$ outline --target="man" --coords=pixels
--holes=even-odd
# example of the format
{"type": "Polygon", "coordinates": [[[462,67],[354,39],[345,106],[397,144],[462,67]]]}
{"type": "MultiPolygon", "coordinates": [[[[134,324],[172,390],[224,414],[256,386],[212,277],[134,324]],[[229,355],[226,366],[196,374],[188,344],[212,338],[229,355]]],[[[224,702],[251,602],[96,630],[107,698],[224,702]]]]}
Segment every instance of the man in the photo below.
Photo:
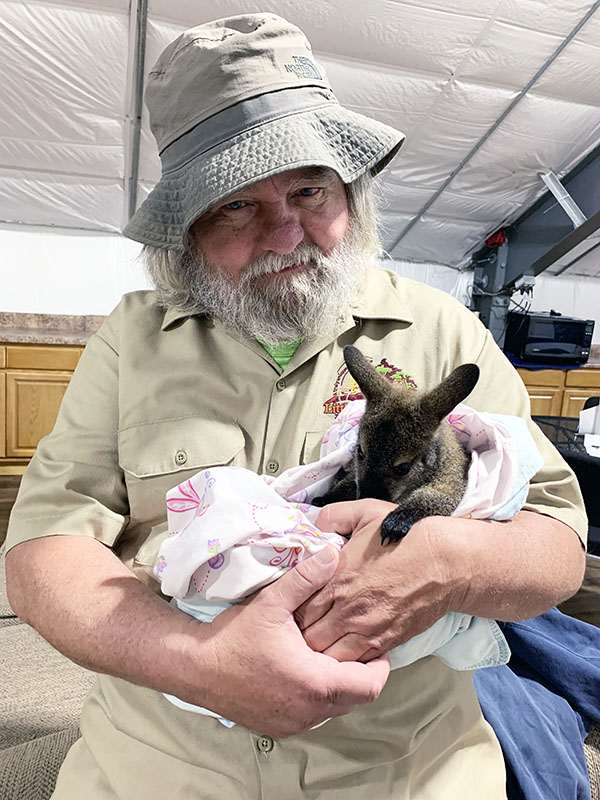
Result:
{"type": "Polygon", "coordinates": [[[340,108],[299,29],[272,14],[257,14],[217,21],[188,31],[167,48],[148,77],[147,101],[163,164],[162,178],[124,231],[146,245],[145,259],[158,291],[128,294],[85,349],[52,435],[41,443],[24,479],[9,529],[7,567],[10,600],[18,614],[73,660],[101,673],[83,708],[82,738],[69,753],[58,780],[55,800],[134,798],[475,798],[504,798],[502,753],[480,712],[469,673],[454,672],[433,656],[390,674],[385,654],[451,610],[507,620],[536,615],[575,591],[582,579],[585,520],[574,476],[533,425],[546,466],[535,476],[525,509],[510,523],[428,517],[417,524],[397,547],[381,548],[378,529],[391,504],[368,499],[331,506],[321,511],[320,527],[353,535],[340,555],[329,548],[206,625],[178,612],[161,597],[152,571],[166,528],[165,492],[202,468],[226,463],[272,474],[315,458],[322,435],[348,398],[341,347],[354,342],[377,364],[387,364],[406,382],[428,389],[461,362],[477,361],[483,374],[468,402],[475,407],[528,417],[528,397],[512,368],[471,313],[444,294],[373,268],[378,250],[370,180],[400,148],[401,133],[340,108]],[[238,722],[234,728],[168,704],[162,691],[238,722]]]}

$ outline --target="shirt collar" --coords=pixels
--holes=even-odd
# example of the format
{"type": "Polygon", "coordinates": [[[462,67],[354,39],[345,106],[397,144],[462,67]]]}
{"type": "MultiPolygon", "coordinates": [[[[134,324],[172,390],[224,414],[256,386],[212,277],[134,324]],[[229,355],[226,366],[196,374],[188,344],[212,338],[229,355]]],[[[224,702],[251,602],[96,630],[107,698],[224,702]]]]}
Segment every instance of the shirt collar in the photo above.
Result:
{"type": "Polygon", "coordinates": [[[407,306],[405,297],[401,287],[402,278],[392,271],[378,268],[368,273],[366,284],[351,307],[351,313],[355,318],[381,320],[391,320],[412,324],[414,320],[407,306]]]}
{"type": "Polygon", "coordinates": [[[187,318],[194,316],[204,316],[184,311],[175,307],[169,307],[166,311],[161,326],[161,330],[165,331],[173,328],[177,326],[177,323],[187,318]]]}
{"type": "MultiPolygon", "coordinates": [[[[402,291],[398,284],[401,279],[393,272],[382,269],[375,269],[368,275],[366,285],[351,307],[351,313],[355,318],[389,320],[404,322],[411,324],[414,320],[407,307],[402,291]]],[[[163,331],[171,329],[180,321],[192,316],[199,316],[171,306],[166,312],[161,327],[163,331]]]]}

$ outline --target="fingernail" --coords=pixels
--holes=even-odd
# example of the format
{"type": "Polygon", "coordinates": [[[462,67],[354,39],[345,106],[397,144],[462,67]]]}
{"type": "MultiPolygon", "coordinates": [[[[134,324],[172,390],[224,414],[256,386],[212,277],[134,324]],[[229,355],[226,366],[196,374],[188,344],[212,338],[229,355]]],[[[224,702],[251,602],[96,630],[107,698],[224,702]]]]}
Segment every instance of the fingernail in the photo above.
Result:
{"type": "Polygon", "coordinates": [[[316,553],[315,557],[319,563],[324,564],[329,563],[334,560],[335,556],[335,551],[333,545],[329,545],[316,553]]]}

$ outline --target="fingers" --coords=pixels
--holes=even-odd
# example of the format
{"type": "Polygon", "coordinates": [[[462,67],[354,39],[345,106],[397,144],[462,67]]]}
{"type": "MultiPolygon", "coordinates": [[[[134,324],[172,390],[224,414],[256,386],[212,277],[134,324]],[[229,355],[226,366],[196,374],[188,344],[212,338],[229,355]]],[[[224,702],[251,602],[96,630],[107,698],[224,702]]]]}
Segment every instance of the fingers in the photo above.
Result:
{"type": "Polygon", "coordinates": [[[329,545],[310,558],[300,562],[295,568],[287,572],[277,581],[263,589],[260,595],[261,602],[267,602],[292,614],[299,606],[327,583],[334,574],[338,564],[339,552],[333,545],[329,545]]]}
{"type": "Polygon", "coordinates": [[[330,504],[324,507],[319,514],[316,520],[316,525],[320,530],[325,531],[335,532],[341,535],[347,535],[352,533],[356,526],[360,511],[356,501],[346,501],[330,504]]]}
{"type": "Polygon", "coordinates": [[[366,499],[333,503],[324,507],[317,518],[316,523],[320,530],[336,532],[341,535],[349,535],[355,533],[367,524],[375,522],[379,525],[391,510],[398,507],[394,504],[383,500],[366,499]]]}
{"type": "Polygon", "coordinates": [[[390,670],[390,662],[388,654],[372,659],[367,663],[360,663],[353,661],[344,662],[337,665],[336,670],[337,687],[336,691],[337,697],[331,699],[338,703],[342,696],[344,702],[359,705],[372,702],[378,697],[388,678],[390,670]]]}
{"type": "MultiPolygon", "coordinates": [[[[328,609],[313,623],[305,626],[299,625],[304,639],[309,647],[316,652],[323,652],[334,644],[340,637],[346,633],[343,619],[339,619],[339,615],[335,613],[336,609],[332,598],[328,609]],[[331,612],[326,621],[324,618],[326,611],[331,612]]],[[[312,615],[313,611],[312,607],[307,608],[306,616],[312,615]]]]}
{"type": "Polygon", "coordinates": [[[297,626],[303,631],[307,628],[315,623],[331,610],[333,603],[333,595],[326,586],[317,594],[310,598],[296,609],[294,616],[297,626]]]}
{"type": "Polygon", "coordinates": [[[351,633],[341,637],[330,646],[323,650],[323,654],[331,657],[341,662],[352,661],[360,661],[364,663],[381,656],[381,650],[375,649],[365,636],[359,634],[351,633]]]}

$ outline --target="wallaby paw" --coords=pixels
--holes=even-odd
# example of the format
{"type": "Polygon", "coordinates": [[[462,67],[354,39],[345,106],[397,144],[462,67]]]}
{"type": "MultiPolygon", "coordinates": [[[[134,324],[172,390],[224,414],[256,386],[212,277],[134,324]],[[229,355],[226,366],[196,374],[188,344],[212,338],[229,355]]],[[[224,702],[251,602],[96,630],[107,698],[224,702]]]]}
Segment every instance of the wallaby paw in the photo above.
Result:
{"type": "Polygon", "coordinates": [[[406,512],[396,510],[391,512],[383,521],[381,528],[381,536],[382,546],[388,542],[392,544],[397,542],[406,536],[414,522],[413,516],[406,512]]]}

